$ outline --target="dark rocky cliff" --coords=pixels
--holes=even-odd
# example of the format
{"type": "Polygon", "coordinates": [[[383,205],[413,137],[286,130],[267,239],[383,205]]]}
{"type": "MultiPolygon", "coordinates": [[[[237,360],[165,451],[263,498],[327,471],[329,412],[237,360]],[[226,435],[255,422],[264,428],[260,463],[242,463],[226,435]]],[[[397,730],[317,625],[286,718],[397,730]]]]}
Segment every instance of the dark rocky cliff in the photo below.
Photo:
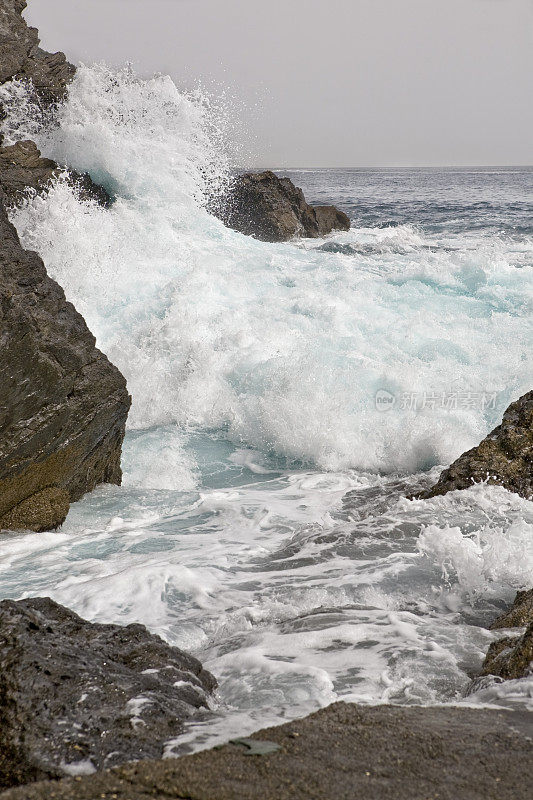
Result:
{"type": "MultiPolygon", "coordinates": [[[[23,249],[14,228],[8,221],[6,206],[19,198],[28,187],[38,191],[55,175],[56,163],[42,158],[34,143],[29,141],[0,149],[0,376],[0,529],[52,530],[64,521],[70,504],[102,482],[121,483],[120,453],[130,401],[124,377],[95,346],[95,339],[58,284],[49,277],[38,254],[23,249]]],[[[75,70],[62,53],[50,54],[40,50],[37,30],[28,27],[20,14],[27,4],[22,0],[0,0],[0,83],[16,77],[30,81],[40,107],[44,109],[63,97],[75,70]]],[[[87,194],[104,203],[107,196],[83,176],[71,177],[82,182],[87,194]]]]}

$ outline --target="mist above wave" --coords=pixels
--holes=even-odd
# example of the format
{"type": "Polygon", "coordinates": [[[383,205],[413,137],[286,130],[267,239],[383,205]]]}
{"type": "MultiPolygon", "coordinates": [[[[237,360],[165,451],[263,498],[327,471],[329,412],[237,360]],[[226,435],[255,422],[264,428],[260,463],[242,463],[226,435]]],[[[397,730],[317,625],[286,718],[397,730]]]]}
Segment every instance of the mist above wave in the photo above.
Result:
{"type": "MultiPolygon", "coordinates": [[[[506,242],[496,239],[454,243],[453,249],[409,226],[357,229],[312,248],[305,243],[264,244],[226,229],[205,210],[206,199],[225,185],[229,172],[220,120],[201,93],[183,94],[167,76],[142,81],[129,69],[116,72],[99,65],[80,68],[56,122],[36,131],[30,108],[19,102],[12,107],[5,128],[11,140],[32,134],[45,154],[89,172],[117,197],[110,211],[80,200],[61,179],[45,197],[34,197],[11,214],[25,246],[39,250],[48,268],[86,319],[100,346],[126,376],[133,401],[129,427],[137,430],[176,425],[183,431],[222,430],[228,438],[283,457],[289,462],[314,464],[326,469],[356,468],[384,472],[410,472],[447,462],[478,441],[495,424],[510,399],[529,387],[528,309],[523,270],[517,269],[506,242]],[[393,398],[389,411],[382,412],[375,400],[381,390],[393,398]],[[446,398],[462,396],[455,408],[446,398]]],[[[182,456],[184,487],[193,485],[195,466],[182,456]]],[[[183,449],[182,434],[175,435],[171,448],[183,449]]]]}

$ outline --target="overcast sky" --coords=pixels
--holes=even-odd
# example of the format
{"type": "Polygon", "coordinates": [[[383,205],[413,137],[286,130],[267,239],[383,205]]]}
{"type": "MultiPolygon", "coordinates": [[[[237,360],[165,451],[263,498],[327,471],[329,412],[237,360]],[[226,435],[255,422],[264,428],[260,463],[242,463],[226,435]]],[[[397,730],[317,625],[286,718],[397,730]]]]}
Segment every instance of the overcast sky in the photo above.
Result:
{"type": "Polygon", "coordinates": [[[27,20],[40,29],[44,48],[64,50],[73,62],[103,60],[116,65],[130,60],[141,73],[168,72],[180,86],[193,87],[198,81],[217,92],[221,85],[236,99],[234,115],[247,141],[252,163],[263,166],[341,166],[533,164],[533,0],[28,0],[27,20]]]}

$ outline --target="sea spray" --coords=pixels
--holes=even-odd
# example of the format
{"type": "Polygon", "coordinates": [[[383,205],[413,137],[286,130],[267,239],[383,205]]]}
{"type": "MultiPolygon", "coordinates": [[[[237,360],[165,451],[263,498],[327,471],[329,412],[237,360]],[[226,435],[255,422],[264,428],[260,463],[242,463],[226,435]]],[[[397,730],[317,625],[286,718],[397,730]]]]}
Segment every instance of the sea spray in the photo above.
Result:
{"type": "MultiPolygon", "coordinates": [[[[109,212],[79,200],[65,182],[59,181],[46,197],[34,197],[12,215],[25,245],[39,250],[48,268],[85,317],[100,346],[126,375],[133,400],[129,426],[136,429],[175,423],[183,429],[224,430],[231,440],[278,453],[292,463],[316,464],[325,469],[350,468],[409,472],[451,460],[486,434],[511,397],[528,387],[527,307],[517,301],[525,277],[500,252],[477,254],[469,250],[427,249],[425,237],[409,228],[357,230],[328,241],[347,242],[357,250],[351,256],[297,243],[267,245],[227,230],[205,210],[205,199],[227,181],[228,167],[221,144],[221,133],[203,96],[183,95],[168,77],[140,80],[128,68],[116,73],[102,66],[81,67],[55,125],[42,128],[36,138],[45,153],[90,173],[117,195],[109,212]],[[382,413],[375,400],[380,389],[392,393],[395,404],[389,413],[382,413]],[[357,253],[359,242],[376,245],[378,251],[357,253]]],[[[23,103],[17,120],[6,125],[12,137],[26,135],[23,103]]]]}
{"type": "MultiPolygon", "coordinates": [[[[21,104],[14,104],[4,125],[10,139],[32,135],[46,154],[89,172],[116,197],[109,211],[80,200],[61,178],[46,196],[31,198],[11,215],[25,245],[41,252],[49,271],[84,315],[100,346],[127,376],[133,402],[123,459],[124,487],[102,487],[73,507],[62,532],[1,538],[3,596],[50,595],[92,620],[140,623],[199,656],[220,681],[220,715],[189,735],[194,748],[298,715],[340,698],[360,702],[461,703],[493,637],[486,628],[519,586],[533,582],[529,545],[533,520],[530,503],[498,487],[482,485],[427,501],[405,499],[437,477],[439,468],[476,443],[497,424],[509,402],[530,387],[532,232],[521,197],[529,192],[531,173],[401,172],[301,172],[314,200],[345,205],[356,223],[349,234],[270,246],[230,231],[208,214],[206,199],[224,188],[229,172],[219,123],[202,96],[181,93],[168,77],[140,80],[128,69],[117,72],[98,66],[80,68],[56,124],[35,129],[21,104]]],[[[490,687],[479,701],[527,705],[532,683],[526,680],[509,692],[490,687]]]]}

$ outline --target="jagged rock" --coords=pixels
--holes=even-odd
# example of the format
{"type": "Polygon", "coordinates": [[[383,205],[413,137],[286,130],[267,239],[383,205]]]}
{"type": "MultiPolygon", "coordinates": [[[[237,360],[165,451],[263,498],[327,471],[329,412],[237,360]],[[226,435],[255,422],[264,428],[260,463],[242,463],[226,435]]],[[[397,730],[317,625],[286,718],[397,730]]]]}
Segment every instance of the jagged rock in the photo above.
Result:
{"type": "Polygon", "coordinates": [[[482,675],[496,675],[506,680],[523,678],[533,672],[533,621],[522,636],[514,637],[505,637],[494,642],[490,646],[482,668],[482,675]]]}
{"type": "Polygon", "coordinates": [[[523,627],[533,622],[533,589],[517,592],[514,602],[510,609],[501,615],[491,624],[490,629],[493,630],[505,628],[523,627]]]}
{"type": "Polygon", "coordinates": [[[0,147],[0,183],[5,193],[8,202],[17,204],[27,193],[28,189],[36,191],[43,191],[60,173],[65,172],[68,182],[76,187],[81,199],[91,199],[106,207],[110,205],[111,199],[104,188],[94,183],[88,173],[81,174],[69,169],[62,168],[53,160],[42,157],[37,145],[32,140],[24,140],[10,146],[0,147]]]}
{"type": "Polygon", "coordinates": [[[164,744],[182,732],[183,721],[208,705],[208,700],[217,683],[196,659],[148,632],[144,626],[135,624],[126,626],[91,624],[47,597],[17,601],[0,601],[0,789],[42,779],[97,770],[136,759],[162,757],[164,744]]]}
{"type": "MultiPolygon", "coordinates": [[[[120,453],[130,401],[123,376],[95,346],[95,341],[83,319],[66,299],[61,288],[47,276],[43,263],[37,254],[23,250],[4,208],[20,200],[28,190],[42,191],[62,169],[53,161],[43,157],[34,142],[24,141],[0,149],[0,376],[0,529],[28,529],[38,531],[56,528],[64,521],[70,503],[103,482],[121,483],[120,453]]],[[[62,98],[75,71],[62,53],[50,54],[40,49],[37,29],[29,28],[21,15],[27,4],[22,0],[0,0],[0,83],[13,78],[24,78],[33,83],[36,112],[62,98]]],[[[109,196],[86,175],[68,172],[68,180],[76,185],[81,196],[109,205],[109,196]]]]}
{"type": "Polygon", "coordinates": [[[0,529],[10,528],[40,530],[58,527],[65,518],[68,505],[101,482],[121,483],[120,458],[121,448],[130,401],[123,376],[95,346],[95,339],[58,284],[48,277],[42,261],[37,254],[22,248],[15,229],[7,220],[0,191],[0,376],[0,529]]]}
{"type": "Polygon", "coordinates": [[[479,445],[460,456],[448,469],[444,470],[435,486],[419,495],[422,499],[445,494],[450,491],[468,488],[474,483],[486,481],[490,484],[499,484],[527,499],[533,497],[533,391],[530,391],[508,407],[504,414],[501,425],[494,429],[479,445]]]}
{"type": "Polygon", "coordinates": [[[39,38],[37,29],[28,26],[21,14],[27,6],[26,0],[0,0],[0,84],[14,78],[31,80],[41,102],[46,104],[63,98],[67,87],[75,72],[75,67],[67,61],[65,55],[60,52],[52,54],[44,51],[39,47],[39,38]]]}
{"type": "Polygon", "coordinates": [[[261,240],[271,242],[285,241],[297,236],[316,238],[330,233],[333,229],[348,230],[350,226],[349,218],[333,206],[325,206],[313,207],[306,202],[302,190],[296,187],[289,178],[280,178],[270,171],[259,173],[249,173],[236,178],[226,199],[212,210],[228,227],[261,240]]]}

